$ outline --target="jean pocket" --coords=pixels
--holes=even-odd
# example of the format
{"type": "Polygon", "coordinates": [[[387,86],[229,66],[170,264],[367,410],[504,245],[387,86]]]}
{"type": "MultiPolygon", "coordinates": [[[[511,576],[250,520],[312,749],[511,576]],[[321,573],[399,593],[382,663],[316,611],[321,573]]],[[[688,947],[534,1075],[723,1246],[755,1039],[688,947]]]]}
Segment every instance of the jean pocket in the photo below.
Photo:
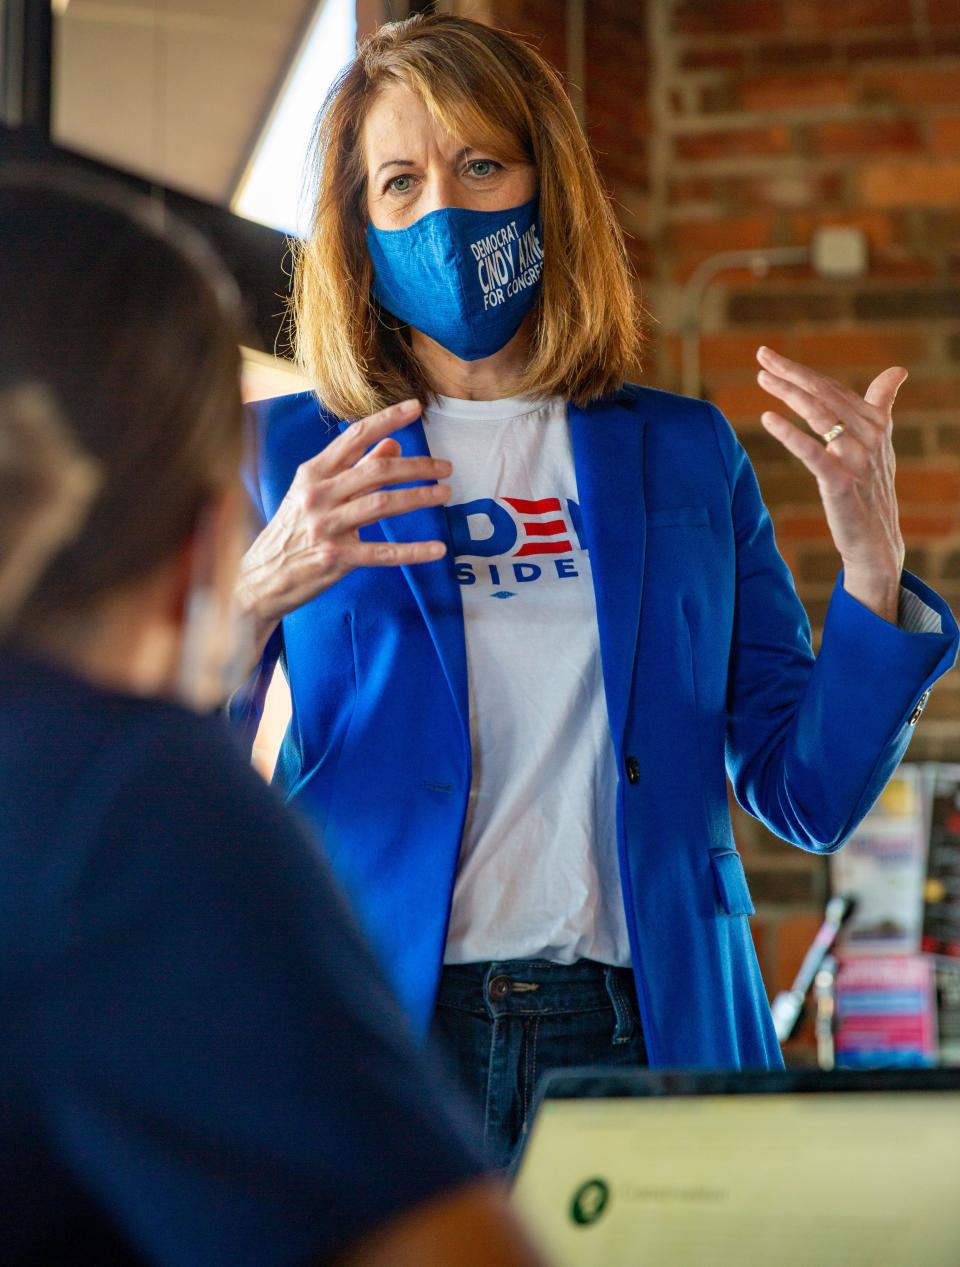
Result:
{"type": "Polygon", "coordinates": [[[724,913],[728,915],[753,915],[755,911],[750,895],[741,857],[736,850],[728,849],[711,852],[710,857],[718,900],[724,913]]]}

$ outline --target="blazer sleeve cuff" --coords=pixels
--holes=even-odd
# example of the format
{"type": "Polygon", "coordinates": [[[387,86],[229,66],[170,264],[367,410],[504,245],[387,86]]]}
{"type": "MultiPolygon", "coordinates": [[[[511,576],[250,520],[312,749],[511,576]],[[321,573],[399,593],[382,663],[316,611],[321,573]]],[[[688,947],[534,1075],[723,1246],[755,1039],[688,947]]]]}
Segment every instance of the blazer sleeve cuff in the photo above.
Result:
{"type": "Polygon", "coordinates": [[[904,722],[915,723],[933,683],[956,663],[960,641],[960,631],[950,609],[942,597],[906,570],[901,577],[900,624],[895,625],[869,610],[845,591],[841,571],[826,616],[820,658],[827,657],[835,681],[847,680],[859,684],[857,693],[877,691],[887,708],[902,713],[904,722]]]}

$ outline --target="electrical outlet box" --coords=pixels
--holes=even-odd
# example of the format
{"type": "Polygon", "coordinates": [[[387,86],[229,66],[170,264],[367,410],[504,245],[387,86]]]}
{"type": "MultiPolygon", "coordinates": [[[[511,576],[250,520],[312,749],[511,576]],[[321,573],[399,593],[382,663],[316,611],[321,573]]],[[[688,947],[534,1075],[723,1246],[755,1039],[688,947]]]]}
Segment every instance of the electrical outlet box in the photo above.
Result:
{"type": "Polygon", "coordinates": [[[814,234],[811,247],[813,269],[821,276],[837,279],[861,277],[866,273],[868,265],[868,251],[866,237],[860,229],[850,226],[827,226],[819,229],[814,234]]]}

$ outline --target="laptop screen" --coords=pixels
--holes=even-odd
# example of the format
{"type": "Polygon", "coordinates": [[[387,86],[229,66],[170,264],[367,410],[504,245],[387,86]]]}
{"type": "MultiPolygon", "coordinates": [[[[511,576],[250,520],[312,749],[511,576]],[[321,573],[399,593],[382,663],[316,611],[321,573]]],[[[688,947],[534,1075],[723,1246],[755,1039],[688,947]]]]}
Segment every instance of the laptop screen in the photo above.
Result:
{"type": "Polygon", "coordinates": [[[514,1191],[514,1202],[555,1267],[720,1267],[751,1265],[858,1267],[955,1267],[960,1261],[960,1082],[954,1074],[800,1076],[790,1075],[642,1075],[554,1079],[546,1085],[514,1191]]]}

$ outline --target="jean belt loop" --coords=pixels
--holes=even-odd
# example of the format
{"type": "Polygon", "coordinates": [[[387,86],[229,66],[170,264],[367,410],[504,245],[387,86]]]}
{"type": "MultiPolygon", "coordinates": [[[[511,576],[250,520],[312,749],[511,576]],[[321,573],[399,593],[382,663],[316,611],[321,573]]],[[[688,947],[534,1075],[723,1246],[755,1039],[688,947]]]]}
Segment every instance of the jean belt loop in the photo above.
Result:
{"type": "Polygon", "coordinates": [[[608,965],[604,973],[605,985],[614,1011],[615,1025],[612,1040],[612,1044],[622,1044],[628,1042],[634,1034],[635,1018],[629,1001],[621,988],[619,978],[620,969],[608,965]]]}
{"type": "Polygon", "coordinates": [[[499,1009],[495,1006],[491,995],[490,986],[491,982],[501,976],[500,965],[493,961],[489,961],[486,966],[481,983],[481,992],[484,1006],[488,1015],[492,1020],[496,1020],[501,1013],[499,1009]]]}

